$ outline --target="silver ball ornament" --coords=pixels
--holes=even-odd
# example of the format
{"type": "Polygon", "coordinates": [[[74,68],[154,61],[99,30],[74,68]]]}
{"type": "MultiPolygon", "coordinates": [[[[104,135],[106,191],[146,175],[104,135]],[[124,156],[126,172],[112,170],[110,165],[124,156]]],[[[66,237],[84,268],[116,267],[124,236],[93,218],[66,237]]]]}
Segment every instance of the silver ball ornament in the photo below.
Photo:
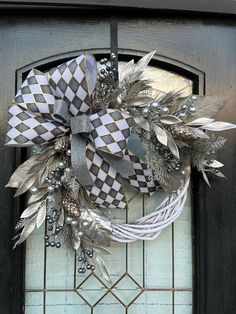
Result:
{"type": "Polygon", "coordinates": [[[161,110],[161,114],[166,115],[169,113],[169,108],[167,107],[162,107],[161,110]]]}
{"type": "Polygon", "coordinates": [[[155,110],[160,109],[160,103],[156,101],[153,101],[150,105],[151,109],[155,110]]]}
{"type": "Polygon", "coordinates": [[[71,156],[71,150],[69,148],[66,152],[67,157],[68,156],[71,156]]]}
{"type": "Polygon", "coordinates": [[[192,95],[190,99],[193,101],[196,101],[197,100],[197,96],[196,95],[192,95]]]}
{"type": "Polygon", "coordinates": [[[73,220],[73,218],[69,216],[67,216],[65,220],[65,221],[67,224],[71,224],[73,220]]]}
{"type": "Polygon", "coordinates": [[[72,220],[71,223],[72,226],[76,226],[78,223],[76,220],[72,220]]]}
{"type": "Polygon", "coordinates": [[[194,107],[190,107],[192,108],[189,108],[190,113],[196,113],[196,108],[194,107]]]}
{"type": "Polygon", "coordinates": [[[146,107],[142,109],[142,114],[145,118],[146,117],[149,115],[149,109],[150,108],[146,107]]]}
{"type": "Polygon", "coordinates": [[[180,112],[182,113],[179,113],[178,117],[183,120],[184,119],[186,118],[186,113],[184,112],[180,112]]]}
{"type": "Polygon", "coordinates": [[[59,169],[64,169],[65,167],[65,165],[63,161],[61,161],[61,163],[60,161],[58,165],[59,169]]]}
{"type": "Polygon", "coordinates": [[[49,186],[48,186],[47,190],[49,193],[53,193],[55,191],[55,187],[51,185],[49,186]]]}
{"type": "Polygon", "coordinates": [[[89,222],[86,220],[82,222],[82,226],[86,228],[87,226],[88,228],[89,222]]]}
{"type": "Polygon", "coordinates": [[[38,193],[38,188],[36,186],[32,186],[30,189],[30,193],[34,195],[38,193]]]}

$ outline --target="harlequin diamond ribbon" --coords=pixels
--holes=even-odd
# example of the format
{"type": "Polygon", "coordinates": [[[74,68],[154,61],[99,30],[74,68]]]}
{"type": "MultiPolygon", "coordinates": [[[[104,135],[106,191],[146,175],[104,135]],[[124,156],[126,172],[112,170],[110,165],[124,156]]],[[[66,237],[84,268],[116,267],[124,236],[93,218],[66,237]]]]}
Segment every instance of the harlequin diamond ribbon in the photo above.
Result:
{"type": "Polygon", "coordinates": [[[138,188],[141,192],[151,194],[156,188],[156,183],[149,179],[150,174],[145,164],[127,150],[127,141],[131,132],[132,118],[124,116],[120,111],[111,109],[104,109],[95,114],[89,115],[91,100],[96,84],[97,71],[96,62],[93,56],[87,55],[82,55],[58,66],[47,73],[43,73],[35,69],[32,69],[16,95],[14,103],[9,109],[8,131],[6,138],[6,145],[19,146],[28,146],[45,144],[65,134],[71,130],[72,136],[72,165],[76,176],[81,184],[85,186],[91,201],[103,207],[126,208],[126,202],[121,180],[121,175],[132,185],[138,188]]]}

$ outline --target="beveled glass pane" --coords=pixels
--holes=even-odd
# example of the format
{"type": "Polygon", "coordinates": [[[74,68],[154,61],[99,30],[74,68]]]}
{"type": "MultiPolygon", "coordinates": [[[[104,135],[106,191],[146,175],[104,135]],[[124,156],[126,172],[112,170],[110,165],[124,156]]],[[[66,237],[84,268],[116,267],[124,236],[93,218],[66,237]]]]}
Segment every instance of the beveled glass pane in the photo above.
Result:
{"type": "Polygon", "coordinates": [[[43,238],[44,229],[44,225],[39,229],[35,229],[29,238],[27,239],[26,244],[26,258],[25,262],[26,264],[25,281],[25,285],[26,289],[30,289],[32,288],[37,289],[41,289],[43,288],[44,280],[44,250],[45,248],[43,238]]]}
{"type": "Polygon", "coordinates": [[[68,292],[65,291],[61,292],[48,292],[46,293],[46,297],[45,314],[78,314],[79,311],[84,314],[89,314],[90,312],[90,308],[82,298],[74,292],[68,292]]]}
{"type": "Polygon", "coordinates": [[[175,314],[192,314],[192,292],[180,291],[176,291],[174,297],[175,302],[174,311],[175,314]]]}
{"type": "Polygon", "coordinates": [[[143,293],[130,307],[128,313],[131,314],[140,314],[138,313],[152,314],[156,313],[161,314],[173,314],[172,309],[172,293],[169,291],[149,291],[143,293]]]}
{"type": "Polygon", "coordinates": [[[27,292],[25,295],[25,314],[43,314],[43,293],[41,292],[27,292]]]}
{"type": "Polygon", "coordinates": [[[182,213],[179,218],[175,221],[174,226],[174,286],[177,288],[187,288],[192,287],[192,240],[191,236],[192,232],[191,227],[191,195],[189,192],[188,195],[183,212],[182,213]]]}
{"type": "Polygon", "coordinates": [[[48,289],[58,288],[62,288],[64,289],[73,287],[74,281],[74,264],[75,256],[74,251],[67,247],[67,243],[62,243],[62,247],[58,249],[59,248],[46,248],[46,285],[48,289]]]}

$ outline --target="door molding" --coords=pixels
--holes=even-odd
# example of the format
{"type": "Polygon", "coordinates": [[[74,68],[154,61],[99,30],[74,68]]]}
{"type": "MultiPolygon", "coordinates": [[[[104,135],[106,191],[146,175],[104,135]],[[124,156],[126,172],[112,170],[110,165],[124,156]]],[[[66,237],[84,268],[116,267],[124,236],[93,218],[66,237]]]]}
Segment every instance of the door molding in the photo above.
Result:
{"type": "Polygon", "coordinates": [[[125,10],[129,9],[144,10],[150,10],[174,11],[195,12],[208,13],[229,14],[231,15],[236,14],[236,5],[235,1],[231,0],[220,1],[214,0],[210,0],[206,1],[204,0],[194,1],[178,0],[180,1],[170,0],[145,0],[147,1],[139,0],[134,1],[130,0],[111,0],[107,1],[99,0],[43,0],[40,1],[36,0],[23,0],[25,1],[17,0],[0,0],[0,8],[8,8],[12,9],[17,8],[30,9],[35,7],[44,9],[53,8],[62,9],[69,8],[76,9],[74,8],[97,9],[114,9],[117,13],[117,9],[121,9],[125,10]]]}

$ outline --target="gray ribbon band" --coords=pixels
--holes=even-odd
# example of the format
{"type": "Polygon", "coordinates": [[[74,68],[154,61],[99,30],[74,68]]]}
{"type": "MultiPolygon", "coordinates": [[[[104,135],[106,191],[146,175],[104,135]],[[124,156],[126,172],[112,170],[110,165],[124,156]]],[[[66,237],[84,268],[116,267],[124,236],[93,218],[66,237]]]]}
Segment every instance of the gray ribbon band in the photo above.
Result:
{"type": "Polygon", "coordinates": [[[134,174],[133,163],[132,161],[126,160],[116,156],[111,155],[105,152],[99,151],[99,153],[104,159],[106,161],[119,173],[124,177],[130,176],[134,174]]]}
{"type": "Polygon", "coordinates": [[[78,181],[82,186],[86,186],[93,185],[94,183],[89,172],[88,167],[86,161],[86,140],[85,140],[78,134],[72,136],[71,149],[71,161],[73,170],[76,177],[78,181]]]}

